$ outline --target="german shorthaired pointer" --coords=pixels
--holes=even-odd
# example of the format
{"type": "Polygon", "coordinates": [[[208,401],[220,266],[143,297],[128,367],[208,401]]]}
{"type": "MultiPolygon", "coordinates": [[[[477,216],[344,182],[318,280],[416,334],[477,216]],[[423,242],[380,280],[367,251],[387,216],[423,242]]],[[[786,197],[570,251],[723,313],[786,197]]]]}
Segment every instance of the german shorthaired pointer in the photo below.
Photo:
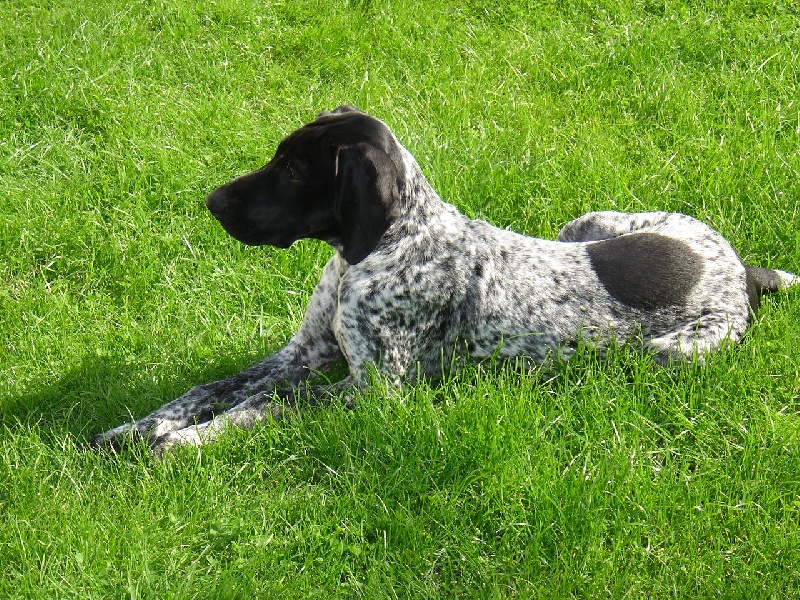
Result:
{"type": "Polygon", "coordinates": [[[536,362],[569,357],[582,342],[601,349],[613,340],[637,344],[661,362],[702,356],[725,341],[740,339],[762,294],[800,283],[797,275],[744,265],[727,241],[706,225],[683,214],[599,212],[587,214],[565,225],[555,242],[531,238],[467,218],[437,196],[412,156],[382,122],[350,106],[342,106],[292,133],[279,144],[275,157],[264,167],[221,186],[207,197],[207,207],[231,236],[247,244],[287,247],[303,237],[324,240],[336,249],[311,298],[299,330],[285,347],[248,369],[225,380],[198,386],[139,421],[125,424],[93,437],[94,446],[117,445],[127,437],[144,437],[157,453],[175,444],[198,444],[211,440],[228,424],[246,427],[267,416],[277,416],[300,400],[313,405],[368,384],[372,368],[395,384],[423,375],[435,375],[457,358],[526,357],[536,362]],[[313,373],[345,359],[350,375],[337,385],[315,386],[304,383],[313,373]]]}

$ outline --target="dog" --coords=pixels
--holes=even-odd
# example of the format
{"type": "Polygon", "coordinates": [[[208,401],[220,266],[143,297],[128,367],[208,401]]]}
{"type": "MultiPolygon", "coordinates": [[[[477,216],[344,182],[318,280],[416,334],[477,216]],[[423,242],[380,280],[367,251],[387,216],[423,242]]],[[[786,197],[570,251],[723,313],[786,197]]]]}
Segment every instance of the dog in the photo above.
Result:
{"type": "Polygon", "coordinates": [[[144,438],[157,453],[175,445],[199,444],[212,440],[228,425],[248,427],[267,416],[278,416],[299,402],[317,406],[339,396],[351,404],[354,391],[366,385],[373,370],[395,385],[442,372],[442,367],[467,356],[472,359],[523,357],[536,363],[567,359],[583,343],[601,350],[612,343],[635,343],[662,363],[703,357],[726,341],[740,340],[763,294],[796,285],[800,279],[791,273],[744,265],[728,242],[719,233],[692,217],[674,213],[592,212],[565,225],[555,241],[531,238],[467,218],[439,198],[412,156],[381,121],[348,105],[318,116],[280,142],[274,157],[265,167],[220,186],[207,197],[206,206],[230,236],[246,244],[286,248],[304,237],[325,241],[335,249],[311,297],[300,328],[287,345],[259,363],[227,379],[198,386],[144,418],[96,435],[91,442],[97,447],[117,446],[127,438],[144,438]],[[331,386],[308,384],[310,376],[344,359],[350,374],[331,386]]]}

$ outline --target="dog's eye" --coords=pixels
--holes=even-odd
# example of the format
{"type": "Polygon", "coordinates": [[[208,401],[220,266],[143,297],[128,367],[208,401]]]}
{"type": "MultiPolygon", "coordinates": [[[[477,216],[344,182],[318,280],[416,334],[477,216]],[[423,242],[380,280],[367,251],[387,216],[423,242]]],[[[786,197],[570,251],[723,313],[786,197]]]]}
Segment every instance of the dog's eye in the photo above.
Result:
{"type": "Polygon", "coordinates": [[[286,163],[286,170],[291,180],[296,181],[300,180],[300,177],[298,176],[290,163],[286,163]]]}

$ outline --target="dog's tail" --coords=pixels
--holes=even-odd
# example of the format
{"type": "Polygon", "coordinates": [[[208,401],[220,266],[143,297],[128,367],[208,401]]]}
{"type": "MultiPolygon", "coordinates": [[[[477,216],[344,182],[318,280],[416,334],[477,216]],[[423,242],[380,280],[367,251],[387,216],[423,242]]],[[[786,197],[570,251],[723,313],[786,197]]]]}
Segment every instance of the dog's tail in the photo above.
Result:
{"type": "Polygon", "coordinates": [[[745,266],[749,286],[753,285],[759,294],[770,293],[797,285],[800,285],[800,277],[791,273],[779,270],[775,270],[751,266],[745,266]]]}
{"type": "Polygon", "coordinates": [[[800,285],[800,276],[784,271],[746,265],[745,267],[748,293],[753,311],[757,308],[759,299],[762,295],[795,286],[800,285]]]}

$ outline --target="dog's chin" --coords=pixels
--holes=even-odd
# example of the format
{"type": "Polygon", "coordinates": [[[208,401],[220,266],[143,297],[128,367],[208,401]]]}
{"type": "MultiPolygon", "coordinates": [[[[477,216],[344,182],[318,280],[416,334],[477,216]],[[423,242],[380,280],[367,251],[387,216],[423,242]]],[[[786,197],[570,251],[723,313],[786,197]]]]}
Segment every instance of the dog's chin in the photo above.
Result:
{"type": "Polygon", "coordinates": [[[297,238],[284,235],[271,235],[258,232],[233,230],[223,226],[228,234],[233,238],[242,243],[249,246],[270,246],[282,249],[288,248],[295,242],[297,238]]]}
{"type": "Polygon", "coordinates": [[[295,238],[272,238],[268,239],[239,240],[250,246],[268,246],[280,249],[287,249],[294,244],[297,239],[295,238]]]}
{"type": "Polygon", "coordinates": [[[251,227],[242,227],[240,220],[228,219],[215,215],[218,222],[229,236],[242,243],[249,246],[272,246],[280,248],[288,248],[298,238],[288,235],[287,231],[280,232],[251,227]]]}

